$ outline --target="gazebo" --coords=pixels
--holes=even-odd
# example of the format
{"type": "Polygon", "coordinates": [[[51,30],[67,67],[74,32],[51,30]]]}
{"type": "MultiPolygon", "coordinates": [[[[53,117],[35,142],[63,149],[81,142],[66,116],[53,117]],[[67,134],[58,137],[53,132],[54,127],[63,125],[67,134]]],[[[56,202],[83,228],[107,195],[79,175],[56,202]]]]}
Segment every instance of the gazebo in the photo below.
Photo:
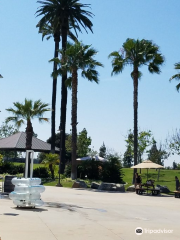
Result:
{"type": "MultiPolygon", "coordinates": [[[[0,150],[9,151],[18,151],[25,152],[26,150],[26,133],[24,132],[18,132],[8,137],[0,139],[0,150]]],[[[49,153],[51,149],[51,145],[50,144],[39,139],[33,136],[32,139],[32,150],[35,152],[42,152],[49,153]]],[[[60,149],[56,147],[55,150],[56,154],[60,152],[60,149]]]]}
{"type": "MultiPolygon", "coordinates": [[[[26,133],[24,132],[18,132],[8,137],[0,139],[0,150],[9,151],[16,151],[25,152],[26,150],[26,133]]],[[[49,153],[51,149],[51,145],[33,136],[32,139],[32,150],[35,152],[42,152],[49,153]]],[[[13,185],[9,183],[11,180],[13,176],[5,176],[9,179],[7,179],[7,184],[5,184],[6,180],[5,178],[4,186],[4,190],[5,192],[9,192],[13,191],[14,187],[12,187],[13,185]]],[[[55,150],[56,153],[60,153],[60,149],[56,147],[55,150]]]]}

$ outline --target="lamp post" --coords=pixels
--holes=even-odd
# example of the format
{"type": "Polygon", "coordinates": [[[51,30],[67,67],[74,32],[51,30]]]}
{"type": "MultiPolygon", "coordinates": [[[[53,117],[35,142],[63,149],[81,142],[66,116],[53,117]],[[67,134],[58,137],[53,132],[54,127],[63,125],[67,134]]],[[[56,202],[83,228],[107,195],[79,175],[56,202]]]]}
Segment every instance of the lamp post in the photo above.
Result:
{"type": "Polygon", "coordinates": [[[59,169],[59,175],[58,182],[56,186],[59,187],[63,187],[61,183],[60,182],[60,173],[62,161],[61,162],[62,156],[62,133],[63,131],[60,124],[58,132],[59,130],[60,132],[60,153],[58,154],[60,154],[59,169]]]}

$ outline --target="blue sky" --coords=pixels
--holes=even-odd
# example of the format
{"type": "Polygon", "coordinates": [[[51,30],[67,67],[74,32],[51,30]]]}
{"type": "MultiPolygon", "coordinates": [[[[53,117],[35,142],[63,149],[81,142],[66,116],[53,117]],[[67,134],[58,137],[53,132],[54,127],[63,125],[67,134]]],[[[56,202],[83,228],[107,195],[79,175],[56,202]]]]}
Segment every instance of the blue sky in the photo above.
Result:
{"type": "MultiPolygon", "coordinates": [[[[97,85],[79,77],[78,96],[78,132],[85,128],[92,139],[92,145],[97,152],[104,141],[107,147],[123,154],[125,150],[125,137],[129,129],[133,129],[133,83],[130,76],[131,68],[127,67],[122,74],[111,77],[111,62],[108,56],[112,51],[120,49],[127,38],[144,39],[151,40],[159,46],[161,52],[165,57],[165,62],[161,69],[162,73],[159,75],[153,75],[147,72],[146,67],[142,67],[143,76],[139,83],[139,126],[140,130],[151,130],[156,140],[163,143],[168,134],[172,134],[175,129],[179,129],[180,121],[180,95],[175,88],[177,81],[169,83],[169,78],[177,72],[174,69],[174,63],[180,62],[180,19],[179,14],[180,4],[180,0],[153,0],[149,1],[139,0],[106,0],[102,1],[92,0],[82,0],[79,2],[91,4],[91,11],[96,15],[92,18],[93,26],[93,32],[79,34],[79,39],[85,44],[90,44],[99,51],[96,59],[104,64],[104,68],[99,68],[99,73],[100,83],[97,85]]],[[[44,102],[51,104],[52,80],[50,76],[52,71],[52,63],[47,62],[53,57],[54,49],[54,44],[53,39],[43,41],[36,27],[38,20],[34,15],[39,5],[36,1],[28,0],[8,0],[1,0],[0,13],[1,30],[0,47],[0,72],[4,78],[0,80],[0,88],[1,92],[0,97],[0,122],[3,122],[9,115],[5,109],[11,107],[15,101],[23,102],[25,98],[36,100],[40,99],[44,102]]],[[[51,124],[40,124],[34,119],[33,124],[34,130],[42,140],[47,140],[51,133],[51,124]]],[[[67,118],[66,131],[70,133],[71,125],[71,93],[69,90],[68,95],[67,118]]],[[[61,90],[60,88],[61,80],[59,77],[58,81],[57,102],[56,129],[58,129],[59,123],[61,90]]],[[[178,157],[172,157],[164,163],[171,166],[173,160],[179,161],[178,157]]],[[[20,130],[25,131],[25,125],[20,130]]],[[[50,118],[50,112],[46,116],[50,118]]]]}

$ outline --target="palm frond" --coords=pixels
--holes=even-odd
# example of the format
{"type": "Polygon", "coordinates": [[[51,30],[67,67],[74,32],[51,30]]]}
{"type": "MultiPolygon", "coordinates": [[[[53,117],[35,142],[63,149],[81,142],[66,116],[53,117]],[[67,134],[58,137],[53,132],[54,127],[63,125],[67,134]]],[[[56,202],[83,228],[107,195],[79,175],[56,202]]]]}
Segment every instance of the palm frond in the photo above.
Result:
{"type": "Polygon", "coordinates": [[[15,102],[13,103],[14,107],[15,108],[11,108],[5,109],[13,115],[7,118],[6,121],[7,122],[13,121],[18,128],[22,125],[26,123],[28,121],[34,118],[41,118],[45,120],[43,121],[47,121],[47,118],[44,118],[43,115],[46,112],[51,110],[48,108],[49,104],[45,103],[43,103],[40,99],[36,101],[33,102],[31,99],[26,99],[25,97],[24,103],[15,102]]]}
{"type": "Polygon", "coordinates": [[[179,81],[180,79],[180,73],[178,74],[176,74],[172,76],[169,80],[170,81],[174,79],[179,81]]]}
{"type": "Polygon", "coordinates": [[[175,69],[180,70],[180,62],[176,63],[175,64],[175,69]]]}
{"type": "Polygon", "coordinates": [[[119,52],[115,51],[111,53],[111,55],[110,53],[108,57],[111,58],[112,56],[112,62],[111,60],[113,71],[112,69],[111,75],[116,74],[114,75],[121,73],[123,70],[126,64],[126,61],[119,52]]]}
{"type": "Polygon", "coordinates": [[[180,87],[180,83],[176,85],[176,90],[179,92],[180,87]]]}
{"type": "MultiPolygon", "coordinates": [[[[168,80],[171,81],[174,79],[178,81],[180,80],[180,73],[174,75],[168,80]]],[[[174,64],[175,68],[175,69],[179,70],[180,68],[180,62],[174,64]]],[[[180,84],[180,82],[177,86],[176,84],[176,89],[179,93],[180,84]]]]}
{"type": "MultiPolygon", "coordinates": [[[[36,1],[41,5],[36,12],[36,17],[42,17],[38,25],[39,29],[42,30],[44,25],[51,24],[52,27],[54,32],[60,29],[63,25],[64,24],[68,23],[69,25],[67,26],[68,32],[72,27],[75,31],[77,37],[77,31],[81,31],[80,25],[87,33],[87,29],[89,29],[92,33],[92,27],[93,25],[89,18],[91,18],[94,16],[91,12],[86,9],[90,9],[90,4],[83,4],[79,3],[79,0],[75,1],[76,0],[45,0],[43,1],[36,1]]],[[[70,34],[71,38],[74,35],[70,34]]]]}
{"type": "Polygon", "coordinates": [[[113,58],[112,63],[112,67],[113,69],[111,74],[117,74],[121,73],[125,66],[128,65],[132,65],[134,69],[138,69],[143,66],[146,65],[148,66],[148,69],[150,73],[155,73],[159,74],[161,71],[160,72],[160,67],[164,62],[165,59],[159,51],[159,47],[155,44],[152,41],[143,39],[141,40],[137,39],[137,40],[129,38],[128,38],[124,44],[123,42],[123,48],[121,53],[117,51],[112,52],[112,53],[108,56],[113,58]]]}

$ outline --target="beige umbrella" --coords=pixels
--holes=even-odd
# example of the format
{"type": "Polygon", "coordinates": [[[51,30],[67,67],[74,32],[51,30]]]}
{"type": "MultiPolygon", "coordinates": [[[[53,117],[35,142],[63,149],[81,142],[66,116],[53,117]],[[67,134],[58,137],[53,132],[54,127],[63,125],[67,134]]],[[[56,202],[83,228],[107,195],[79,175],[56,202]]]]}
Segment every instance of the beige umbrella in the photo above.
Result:
{"type": "Polygon", "coordinates": [[[147,179],[148,177],[148,169],[156,169],[165,168],[163,166],[155,163],[149,160],[146,160],[141,163],[131,167],[132,168],[139,168],[143,169],[141,168],[147,169],[147,179]]]}

